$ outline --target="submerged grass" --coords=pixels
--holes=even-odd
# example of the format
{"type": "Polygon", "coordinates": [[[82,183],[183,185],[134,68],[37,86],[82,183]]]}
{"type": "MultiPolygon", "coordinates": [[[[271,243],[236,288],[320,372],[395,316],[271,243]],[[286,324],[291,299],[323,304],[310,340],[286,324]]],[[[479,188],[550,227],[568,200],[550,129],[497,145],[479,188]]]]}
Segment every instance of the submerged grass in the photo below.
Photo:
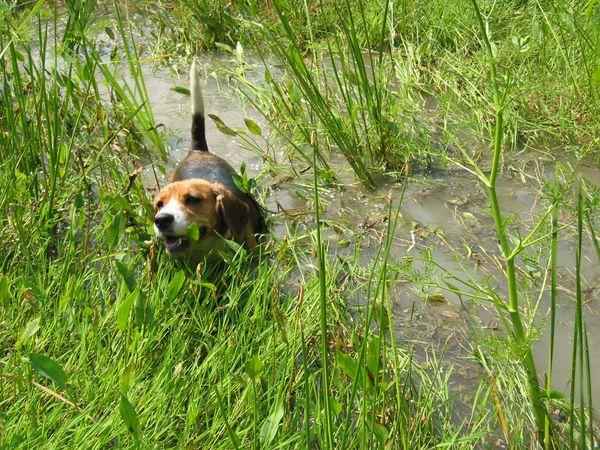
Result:
{"type": "MultiPolygon", "coordinates": [[[[493,446],[502,435],[507,446],[561,448],[577,443],[583,447],[594,443],[589,352],[579,285],[574,336],[572,389],[579,388],[579,406],[572,392],[568,406],[551,387],[551,370],[544,390],[531,358],[533,317],[523,317],[514,265],[524,249],[551,237],[551,268],[556,269],[556,247],[559,236],[558,209],[568,187],[556,187],[553,200],[532,233],[512,247],[508,227],[493,196],[503,148],[504,76],[496,73],[492,82],[495,133],[492,171],[488,176],[476,163],[470,168],[487,186],[510,284],[508,303],[490,288],[463,280],[467,293],[448,282],[448,288],[467,297],[479,296],[497,305],[514,351],[506,368],[487,353],[486,345],[472,345],[483,376],[460,414],[450,389],[452,370],[444,365],[444,353],[428,352],[418,359],[412,344],[398,341],[390,287],[402,271],[389,259],[402,199],[388,199],[387,228],[374,259],[361,266],[358,251],[350,257],[336,254],[322,237],[326,223],[321,217],[320,192],[329,152],[342,152],[359,177],[369,184],[374,171],[399,170],[411,152],[393,151],[405,135],[420,143],[422,128],[413,124],[397,131],[392,116],[410,109],[389,92],[398,52],[408,52],[407,32],[419,34],[424,22],[407,23],[417,2],[392,3],[370,4],[363,10],[347,0],[340,5],[321,2],[315,15],[310,4],[250,3],[179,2],[195,14],[186,19],[213,30],[207,42],[229,33],[232,44],[239,35],[231,33],[231,24],[244,22],[259,12],[269,13],[270,48],[282,59],[288,81],[272,81],[267,100],[282,117],[272,123],[281,130],[298,133],[290,139],[313,169],[313,227],[303,234],[288,225],[285,237],[274,236],[254,262],[240,249],[227,256],[223,267],[188,267],[168,259],[151,239],[151,204],[139,176],[141,167],[166,151],[155,123],[128,14],[116,1],[110,27],[117,32],[116,51],[107,56],[92,36],[94,1],[83,0],[66,5],[67,27],[60,28],[58,3],[53,5],[48,23],[36,15],[39,2],[23,12],[3,5],[1,71],[0,160],[0,448],[204,447],[209,448],[477,448],[493,446]],[[568,433],[555,427],[550,411],[556,409],[571,413],[568,433]],[[324,38],[325,57],[306,63],[306,49],[317,52],[316,38],[324,38]],[[33,41],[18,39],[25,20],[33,20],[33,41]],[[127,85],[119,75],[121,67],[127,66],[133,83],[127,85]],[[217,9],[216,21],[205,23],[195,15],[209,15],[217,9]],[[543,235],[545,219],[552,217],[549,235],[543,235]]],[[[581,280],[580,261],[584,218],[596,245],[595,220],[579,190],[577,282],[581,280]]],[[[442,39],[450,49],[457,41],[453,31],[430,27],[418,46],[442,39]]],[[[498,58],[482,16],[477,15],[490,62],[498,58]]],[[[551,291],[556,293],[556,270],[551,271],[551,291]]],[[[408,103],[413,95],[409,88],[402,94],[408,103]]],[[[590,56],[585,73],[593,73],[590,56]]],[[[465,151],[467,163],[475,160],[465,151]]]]}

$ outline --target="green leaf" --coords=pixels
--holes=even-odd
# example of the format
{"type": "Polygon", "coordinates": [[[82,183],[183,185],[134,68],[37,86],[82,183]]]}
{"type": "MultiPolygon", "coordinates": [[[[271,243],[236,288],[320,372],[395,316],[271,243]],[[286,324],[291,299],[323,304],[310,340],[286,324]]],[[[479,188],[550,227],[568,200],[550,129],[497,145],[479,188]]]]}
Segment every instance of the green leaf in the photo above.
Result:
{"type": "Polygon", "coordinates": [[[146,296],[143,292],[138,290],[135,302],[134,308],[135,324],[138,329],[147,328],[151,326],[153,322],[153,309],[150,304],[145,300],[147,300],[146,296]]]}
{"type": "Polygon", "coordinates": [[[135,279],[127,267],[123,265],[120,261],[115,261],[118,270],[120,274],[124,280],[130,292],[134,291],[136,287],[136,283],[135,279]]]}
{"type": "Polygon", "coordinates": [[[235,185],[240,191],[244,192],[245,186],[244,187],[244,182],[241,176],[236,173],[232,173],[231,175],[235,185]]]}
{"type": "Polygon", "coordinates": [[[150,328],[152,326],[153,322],[154,315],[154,310],[151,305],[147,302],[146,301],[146,305],[144,313],[144,325],[146,328],[150,328]]]}
{"type": "Polygon", "coordinates": [[[28,279],[24,279],[23,281],[23,285],[30,291],[37,300],[41,300],[45,299],[46,295],[44,291],[38,286],[35,283],[28,279]]]}
{"type": "Polygon", "coordinates": [[[299,90],[293,82],[289,82],[291,83],[288,86],[288,92],[290,101],[297,107],[300,107],[301,103],[301,96],[299,90]]]}
{"type": "Polygon", "coordinates": [[[112,249],[119,241],[120,237],[123,233],[125,229],[125,217],[121,214],[116,214],[109,225],[107,231],[106,239],[106,243],[109,249],[112,249]]]}
{"type": "Polygon", "coordinates": [[[367,367],[372,375],[375,376],[379,373],[380,353],[380,343],[379,339],[376,335],[372,335],[369,339],[367,347],[365,362],[367,367]]]}
{"type": "Polygon", "coordinates": [[[65,167],[64,167],[68,160],[69,156],[69,147],[67,144],[63,143],[58,146],[58,162],[59,175],[64,176],[65,171],[65,167]]]}
{"type": "Polygon", "coordinates": [[[169,284],[167,288],[167,300],[175,300],[177,296],[181,290],[186,280],[185,272],[183,270],[179,270],[179,271],[172,279],[169,284]]]}
{"type": "Polygon", "coordinates": [[[576,33],[576,26],[572,15],[571,15],[566,12],[561,12],[563,13],[560,13],[558,17],[559,17],[566,30],[573,35],[577,34],[576,33]]]}
{"type": "Polygon", "coordinates": [[[265,446],[269,445],[275,437],[280,423],[283,417],[284,413],[284,409],[281,400],[278,400],[271,414],[267,418],[264,423],[261,429],[260,438],[261,443],[265,446]]]}
{"type": "Polygon", "coordinates": [[[244,121],[249,131],[255,135],[259,136],[262,135],[262,131],[259,125],[254,121],[248,118],[245,118],[244,121]]]}
{"type": "MultiPolygon", "coordinates": [[[[225,246],[232,252],[235,253],[239,253],[237,252],[243,251],[244,247],[236,242],[232,240],[228,239],[224,239],[225,246]]],[[[224,252],[221,252],[222,256],[226,257],[228,253],[224,252]]]]}
{"type": "Polygon", "coordinates": [[[138,290],[137,291],[138,295],[136,297],[135,301],[134,310],[135,324],[138,329],[141,329],[146,323],[146,318],[147,320],[146,313],[147,313],[146,298],[144,293],[138,290]]]}
{"type": "Polygon", "coordinates": [[[385,306],[381,301],[374,302],[373,309],[374,317],[377,322],[378,326],[379,326],[380,332],[385,333],[389,328],[389,318],[387,310],[385,306]]]}
{"type": "Polygon", "coordinates": [[[357,382],[359,387],[363,388],[364,372],[364,368],[359,369],[358,362],[353,358],[349,355],[338,351],[336,353],[336,360],[341,371],[349,378],[357,382]]]}
{"type": "Polygon", "coordinates": [[[498,51],[497,52],[497,47],[494,42],[490,40],[489,42],[492,55],[493,58],[496,59],[497,59],[497,55],[498,51]]]}
{"type": "Polygon", "coordinates": [[[389,436],[389,432],[385,426],[375,421],[372,421],[371,423],[374,433],[375,436],[379,442],[382,448],[385,446],[385,442],[388,438],[389,436]]]}
{"type": "Polygon", "coordinates": [[[532,28],[532,34],[535,41],[539,46],[542,43],[545,38],[545,31],[544,27],[542,23],[536,20],[532,28]]]}
{"type": "Polygon", "coordinates": [[[110,37],[110,39],[114,41],[115,40],[115,36],[113,31],[111,27],[106,26],[104,29],[106,34],[110,37]]]}
{"type": "Polygon", "coordinates": [[[187,236],[190,240],[192,244],[197,242],[200,238],[199,231],[199,227],[198,223],[194,222],[193,222],[188,226],[187,231],[187,236]]]}
{"type": "Polygon", "coordinates": [[[126,426],[131,433],[136,434],[139,432],[139,421],[138,417],[134,408],[129,401],[126,395],[120,393],[120,398],[119,411],[122,419],[126,426]]]}
{"type": "Polygon", "coordinates": [[[78,209],[82,208],[84,205],[84,199],[82,194],[80,193],[82,192],[78,192],[75,196],[74,203],[75,207],[78,209]]]}
{"type": "Polygon", "coordinates": [[[296,46],[292,44],[288,49],[288,60],[291,66],[298,72],[302,73],[302,74],[306,72],[304,63],[300,55],[296,46]]]}
{"type": "Polygon", "coordinates": [[[232,178],[235,184],[241,191],[245,193],[252,194],[255,192],[256,185],[256,181],[248,176],[245,163],[242,163],[240,167],[239,174],[233,173],[232,178]]]}
{"type": "Polygon", "coordinates": [[[250,378],[254,381],[258,379],[263,372],[264,368],[264,363],[256,356],[246,362],[244,367],[246,372],[250,378]]]}
{"type": "Polygon", "coordinates": [[[347,80],[352,84],[355,86],[358,86],[359,84],[358,78],[356,74],[354,72],[347,70],[349,71],[344,71],[344,75],[347,80]]]}
{"type": "Polygon", "coordinates": [[[589,18],[592,14],[596,5],[598,2],[598,0],[591,0],[585,10],[585,15],[589,18]]]}
{"type": "Polygon", "coordinates": [[[117,316],[116,321],[118,330],[122,332],[126,329],[128,320],[132,309],[133,304],[138,295],[138,291],[136,290],[128,295],[125,299],[119,306],[117,312],[117,316]]]}
{"type": "Polygon", "coordinates": [[[121,394],[126,395],[129,389],[129,385],[135,374],[135,368],[133,362],[124,369],[119,378],[119,386],[121,394]]]}
{"type": "Polygon", "coordinates": [[[331,410],[333,413],[336,418],[342,411],[342,404],[333,397],[330,397],[330,404],[331,410]]]}
{"type": "Polygon", "coordinates": [[[40,326],[40,318],[36,318],[29,321],[25,326],[21,332],[18,339],[16,344],[16,348],[19,349],[23,343],[24,343],[39,330],[40,326]]]}
{"type": "Polygon", "coordinates": [[[172,88],[171,89],[171,90],[177,93],[185,95],[190,95],[190,91],[189,89],[182,86],[176,86],[172,88]]]}
{"type": "Polygon", "coordinates": [[[233,54],[234,52],[233,48],[230,46],[224,43],[220,42],[215,42],[215,47],[227,53],[229,53],[233,54]]]}
{"type": "Polygon", "coordinates": [[[9,308],[10,293],[8,281],[9,280],[5,277],[0,275],[0,304],[2,304],[5,308],[9,308]]]}
{"type": "Polygon", "coordinates": [[[208,115],[213,121],[219,130],[220,131],[224,134],[231,136],[236,136],[238,133],[226,125],[225,124],[219,117],[213,114],[208,114],[208,115]]]}
{"type": "Polygon", "coordinates": [[[24,359],[41,375],[51,380],[61,387],[65,386],[67,382],[67,375],[59,364],[41,353],[30,353],[24,359]]]}
{"type": "Polygon", "coordinates": [[[553,399],[563,399],[565,395],[561,392],[556,390],[552,390],[549,392],[544,391],[546,390],[541,390],[540,393],[542,398],[553,399]]]}
{"type": "MultiPolygon", "coordinates": [[[[129,200],[122,195],[118,194],[110,195],[108,201],[112,207],[118,210],[123,211],[130,211],[132,206],[129,200]]],[[[120,215],[124,218],[126,217],[120,215]]]]}

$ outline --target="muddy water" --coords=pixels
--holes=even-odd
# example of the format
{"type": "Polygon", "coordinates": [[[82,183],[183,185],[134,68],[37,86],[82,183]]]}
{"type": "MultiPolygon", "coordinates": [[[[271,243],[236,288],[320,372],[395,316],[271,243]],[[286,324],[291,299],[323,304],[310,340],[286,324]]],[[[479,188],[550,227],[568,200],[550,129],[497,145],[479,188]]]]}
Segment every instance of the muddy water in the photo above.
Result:
{"type": "MultiPolygon", "coordinates": [[[[392,261],[405,263],[410,260],[417,270],[432,266],[423,260],[426,252],[449,273],[463,279],[487,280],[499,292],[503,292],[503,276],[498,264],[498,247],[484,191],[466,171],[446,167],[411,180],[406,188],[391,255],[392,261]]],[[[416,347],[444,347],[448,361],[456,370],[451,382],[468,397],[472,386],[478,379],[477,366],[468,360],[471,350],[467,330],[474,321],[484,325],[483,334],[501,334],[499,320],[492,305],[476,303],[449,293],[435,290],[426,292],[410,283],[398,282],[391,291],[399,339],[409,339],[416,347]]],[[[351,253],[355,243],[360,241],[362,261],[366,263],[372,259],[385,231],[388,197],[398,200],[403,189],[399,183],[387,179],[375,192],[368,192],[357,183],[351,182],[341,189],[322,189],[326,218],[337,225],[337,233],[328,233],[337,254],[351,253]]],[[[173,86],[187,86],[187,73],[179,75],[165,69],[153,71],[150,65],[144,65],[144,74],[156,121],[166,126],[170,158],[165,166],[167,174],[186,154],[189,143],[189,112],[188,97],[172,92],[173,86]]],[[[559,248],[559,279],[554,388],[568,393],[574,306],[574,229],[564,231],[559,248]]],[[[214,75],[223,67],[231,68],[237,63],[234,56],[204,55],[201,59],[203,68],[205,111],[220,117],[232,129],[245,129],[244,118],[251,117],[267,129],[259,114],[243,105],[229,90],[225,81],[214,75]]],[[[600,269],[590,242],[586,237],[583,258],[583,286],[595,404],[600,401],[600,269]]],[[[544,207],[535,177],[523,177],[516,171],[506,171],[498,180],[499,201],[505,216],[517,217],[522,230],[526,230],[544,207]]],[[[267,189],[267,207],[272,211],[285,211],[276,220],[275,233],[284,234],[283,220],[306,220],[308,228],[312,226],[309,199],[312,193],[302,186],[310,180],[298,178],[273,186],[273,180],[261,177],[258,184],[267,189]]],[[[213,152],[226,159],[236,168],[245,163],[251,176],[256,176],[265,170],[260,156],[241,147],[235,138],[220,133],[213,122],[207,119],[207,139],[213,152]]],[[[551,179],[554,161],[548,154],[528,150],[510,164],[526,173],[551,179]]],[[[533,349],[540,373],[547,367],[548,335],[539,319],[537,325],[543,334],[533,349]]],[[[586,161],[578,172],[598,187],[600,183],[600,171],[593,161],[586,161]]],[[[352,175],[340,158],[335,163],[344,180],[353,180],[352,175]]],[[[245,60],[254,67],[255,81],[261,81],[262,70],[259,61],[245,60]]],[[[542,295],[538,315],[545,318],[548,308],[547,295],[542,295]]],[[[149,171],[145,179],[147,187],[153,190],[156,184],[149,171]]],[[[432,279],[440,280],[444,273],[441,269],[430,274],[432,279]]],[[[285,161],[285,154],[276,151],[276,160],[285,161]]],[[[538,300],[538,292],[531,292],[531,299],[538,300]]]]}

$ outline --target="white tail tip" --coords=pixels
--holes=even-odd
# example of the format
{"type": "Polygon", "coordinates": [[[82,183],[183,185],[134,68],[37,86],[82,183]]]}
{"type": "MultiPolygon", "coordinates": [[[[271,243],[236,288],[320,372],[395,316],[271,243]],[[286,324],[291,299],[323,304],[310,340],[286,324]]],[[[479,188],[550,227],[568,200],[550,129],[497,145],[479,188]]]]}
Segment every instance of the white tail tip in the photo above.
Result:
{"type": "Polygon", "coordinates": [[[191,65],[190,74],[190,85],[191,107],[191,111],[193,115],[195,114],[204,115],[204,109],[202,93],[199,80],[196,69],[196,61],[194,57],[191,65]]]}

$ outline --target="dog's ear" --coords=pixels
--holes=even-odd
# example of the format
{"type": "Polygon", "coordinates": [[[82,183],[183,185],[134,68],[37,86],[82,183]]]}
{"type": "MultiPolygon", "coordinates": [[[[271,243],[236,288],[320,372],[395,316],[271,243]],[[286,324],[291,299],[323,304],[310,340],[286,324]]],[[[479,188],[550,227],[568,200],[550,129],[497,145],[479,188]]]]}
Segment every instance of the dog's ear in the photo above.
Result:
{"type": "Polygon", "coordinates": [[[248,204],[240,199],[228,189],[219,184],[213,184],[213,192],[216,198],[216,210],[232,234],[235,241],[241,244],[245,242],[247,238],[245,231],[250,217],[250,208],[248,204]]]}

